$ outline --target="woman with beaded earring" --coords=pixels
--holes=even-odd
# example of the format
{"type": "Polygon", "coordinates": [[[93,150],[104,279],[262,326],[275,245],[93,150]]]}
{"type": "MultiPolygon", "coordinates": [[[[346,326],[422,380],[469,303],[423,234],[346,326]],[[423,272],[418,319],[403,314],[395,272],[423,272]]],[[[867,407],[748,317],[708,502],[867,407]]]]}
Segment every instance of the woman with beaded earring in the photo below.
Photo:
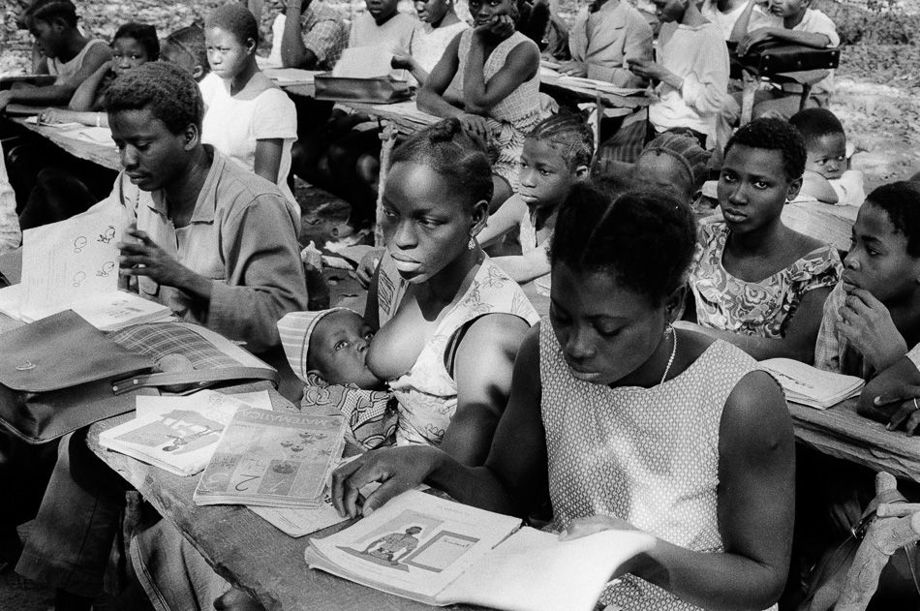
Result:
{"type": "Polygon", "coordinates": [[[797,195],[802,183],[806,157],[804,143],[797,130],[783,119],[758,119],[740,128],[726,146],[718,183],[718,198],[723,218],[701,223],[697,253],[690,274],[690,287],[693,293],[698,328],[709,335],[729,341],[758,359],[785,357],[811,363],[825,300],[839,279],[841,268],[840,256],[833,247],[789,228],[781,220],[782,208],[797,195]]]}

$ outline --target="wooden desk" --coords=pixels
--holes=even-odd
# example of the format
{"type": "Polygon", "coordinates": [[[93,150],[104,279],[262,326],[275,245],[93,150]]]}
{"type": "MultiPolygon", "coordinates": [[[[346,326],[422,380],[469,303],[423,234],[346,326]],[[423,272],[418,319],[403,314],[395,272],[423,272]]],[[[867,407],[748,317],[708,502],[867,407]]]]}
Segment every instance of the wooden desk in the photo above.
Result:
{"type": "MultiPolygon", "coordinates": [[[[268,609],[376,609],[387,611],[431,609],[425,605],[383,593],[321,572],[308,569],[303,556],[307,541],[306,537],[294,538],[282,533],[243,506],[196,506],[191,498],[200,476],[181,477],[123,455],[103,449],[98,444],[98,436],[102,431],[132,418],[132,413],[92,425],[87,441],[90,448],[104,461],[139,491],[164,518],[172,522],[218,573],[233,584],[250,592],[268,609]]],[[[293,409],[279,394],[270,390],[274,409],[279,410],[293,409]]],[[[319,532],[329,534],[344,527],[340,525],[319,532]]]]}
{"type": "Polygon", "coordinates": [[[920,437],[909,437],[902,431],[886,431],[885,425],[865,418],[856,413],[857,399],[850,399],[824,411],[792,403],[788,405],[793,421],[797,440],[825,454],[865,466],[877,471],[884,470],[898,477],[920,482],[920,437]]]}
{"type": "Polygon", "coordinates": [[[79,158],[87,160],[107,168],[117,171],[122,169],[118,150],[113,142],[105,143],[101,137],[104,133],[101,128],[82,126],[59,127],[37,124],[22,118],[10,119],[9,120],[49,140],[67,152],[79,158]]]}

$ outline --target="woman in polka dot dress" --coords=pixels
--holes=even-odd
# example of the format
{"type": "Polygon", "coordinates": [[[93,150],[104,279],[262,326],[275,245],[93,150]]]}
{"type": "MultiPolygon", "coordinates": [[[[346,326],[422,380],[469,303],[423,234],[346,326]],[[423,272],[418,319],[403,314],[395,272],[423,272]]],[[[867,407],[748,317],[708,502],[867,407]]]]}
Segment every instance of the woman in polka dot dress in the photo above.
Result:
{"type": "Polygon", "coordinates": [[[345,515],[358,513],[357,490],[367,482],[380,481],[383,485],[363,502],[365,514],[398,493],[424,480],[464,502],[504,513],[528,516],[549,497],[553,511],[552,527],[571,538],[606,529],[638,529],[656,536],[655,549],[640,557],[604,593],[601,603],[628,610],[763,609],[773,606],[783,589],[789,564],[794,512],[794,450],[791,424],[780,387],[746,354],[725,342],[671,327],[686,293],[684,278],[694,250],[695,232],[691,210],[664,192],[628,192],[614,201],[590,186],[577,186],[559,212],[552,252],[552,305],[549,317],[532,330],[518,352],[511,395],[484,467],[467,469],[434,447],[404,447],[372,452],[338,470],[333,479],[333,503],[345,515]]]}

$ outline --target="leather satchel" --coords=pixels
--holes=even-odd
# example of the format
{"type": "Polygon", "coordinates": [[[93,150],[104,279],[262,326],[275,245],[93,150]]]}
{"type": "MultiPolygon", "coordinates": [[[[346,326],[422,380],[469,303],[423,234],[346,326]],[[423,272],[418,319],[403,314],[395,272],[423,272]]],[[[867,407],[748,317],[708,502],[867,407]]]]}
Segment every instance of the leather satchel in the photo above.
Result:
{"type": "Polygon", "coordinates": [[[27,442],[34,444],[47,442],[101,419],[129,411],[134,408],[134,397],[116,396],[112,389],[112,382],[153,369],[153,362],[147,357],[136,354],[116,344],[74,312],[68,310],[0,335],[0,423],[13,434],[27,442]]]}
{"type": "Polygon", "coordinates": [[[739,58],[734,52],[735,43],[729,43],[730,53],[732,60],[732,78],[739,78],[741,69],[747,69],[762,77],[775,75],[780,73],[835,69],[839,66],[840,56],[840,48],[819,48],[789,44],[781,41],[767,40],[752,46],[744,56],[739,58]]]}

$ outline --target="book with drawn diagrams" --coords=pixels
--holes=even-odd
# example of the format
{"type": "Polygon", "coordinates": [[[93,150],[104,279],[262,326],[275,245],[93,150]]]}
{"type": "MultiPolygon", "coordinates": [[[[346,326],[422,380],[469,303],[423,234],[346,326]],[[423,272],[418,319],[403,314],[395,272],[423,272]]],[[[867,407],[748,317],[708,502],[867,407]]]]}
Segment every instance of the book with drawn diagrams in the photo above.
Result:
{"type": "Polygon", "coordinates": [[[573,540],[560,541],[556,534],[521,526],[521,519],[490,512],[414,490],[404,493],[350,527],[327,537],[310,539],[305,555],[307,565],[382,591],[428,604],[441,605],[468,603],[503,609],[554,610],[559,609],[591,611],[609,579],[624,562],[652,547],[655,541],[650,535],[634,531],[604,531],[573,540]]]}
{"type": "Polygon", "coordinates": [[[102,432],[99,439],[101,446],[182,476],[194,475],[204,469],[213,454],[222,432],[239,408],[253,408],[271,411],[271,401],[266,391],[230,395],[208,390],[203,390],[188,396],[136,396],[136,414],[134,419],[102,432]]]}
{"type": "Polygon", "coordinates": [[[292,412],[267,412],[256,409],[238,409],[230,423],[224,430],[211,459],[201,476],[193,497],[197,505],[234,504],[275,507],[322,507],[327,477],[341,457],[344,446],[345,419],[340,415],[318,416],[292,412]]]}

